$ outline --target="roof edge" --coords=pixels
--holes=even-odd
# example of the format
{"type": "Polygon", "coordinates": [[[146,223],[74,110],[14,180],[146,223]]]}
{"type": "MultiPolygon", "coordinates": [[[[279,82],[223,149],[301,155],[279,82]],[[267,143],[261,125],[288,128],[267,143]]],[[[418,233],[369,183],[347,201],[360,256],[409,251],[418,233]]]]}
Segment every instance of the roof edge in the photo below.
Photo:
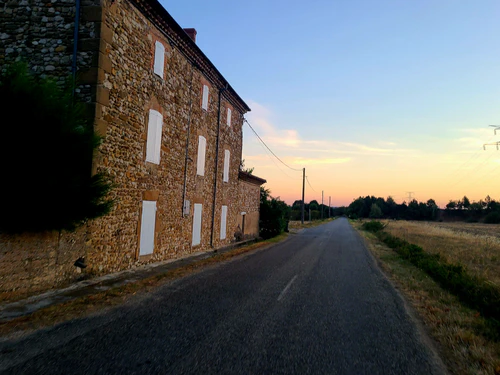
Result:
{"type": "MultiPolygon", "coordinates": [[[[158,0],[130,0],[133,4],[137,6],[140,11],[147,17],[147,13],[151,13],[152,10],[160,19],[150,19],[159,29],[166,33],[166,29],[162,29],[157,23],[157,21],[162,21],[178,36],[187,47],[193,49],[195,54],[199,55],[209,67],[209,68],[213,70],[218,77],[221,85],[218,89],[226,88],[234,97],[245,111],[249,112],[251,109],[236,92],[225,78],[205,54],[168,12],[158,0]]],[[[182,45],[176,44],[177,47],[182,50],[184,49],[182,45]]],[[[201,71],[203,71],[202,67],[198,66],[201,71]]],[[[195,63],[197,61],[191,61],[195,63]]]]}
{"type": "Polygon", "coordinates": [[[240,170],[238,176],[239,179],[248,182],[253,183],[260,186],[261,185],[267,182],[265,179],[261,178],[250,173],[246,172],[240,170]]]}

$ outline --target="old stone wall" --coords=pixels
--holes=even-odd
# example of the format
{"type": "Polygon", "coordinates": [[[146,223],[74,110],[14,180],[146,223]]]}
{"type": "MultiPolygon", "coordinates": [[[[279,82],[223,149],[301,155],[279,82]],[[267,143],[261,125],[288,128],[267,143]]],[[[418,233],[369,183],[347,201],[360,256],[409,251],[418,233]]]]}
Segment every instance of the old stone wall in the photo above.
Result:
{"type": "MultiPolygon", "coordinates": [[[[214,79],[218,74],[192,63],[193,48],[189,60],[184,49],[175,43],[176,37],[170,27],[161,29],[127,0],[83,0],[78,62],[79,66],[79,93],[89,104],[89,113],[94,119],[95,129],[104,139],[95,158],[93,171],[107,171],[116,187],[111,194],[116,203],[110,214],[89,223],[74,234],[49,233],[14,237],[0,237],[2,256],[0,260],[0,292],[10,299],[16,290],[18,295],[44,290],[74,279],[118,271],[146,263],[169,259],[226,245],[233,241],[241,216],[238,174],[241,159],[243,110],[235,105],[235,98],[229,91],[221,94],[220,128],[218,133],[218,114],[220,81],[214,79]],[[139,256],[143,201],[155,201],[157,206],[154,234],[154,250],[151,255],[139,256]],[[159,165],[146,161],[146,150],[149,115],[151,108],[163,116],[160,159],[159,165]],[[203,204],[201,239],[200,245],[192,246],[194,203],[203,204]],[[154,53],[157,40],[165,47],[164,72],[162,78],[154,73],[154,53]],[[205,174],[197,176],[198,136],[206,137],[205,174]],[[220,240],[221,213],[223,204],[228,207],[226,239],[220,240]],[[223,182],[225,149],[230,151],[229,181],[223,182]],[[88,267],[80,274],[73,264],[79,256],[85,256],[88,267]],[[202,109],[203,84],[209,87],[208,110],[202,109]],[[231,126],[227,125],[227,108],[231,109],[231,126]],[[189,201],[189,209],[184,213],[184,199],[189,201]],[[217,134],[219,149],[216,157],[217,134]]],[[[0,64],[21,58],[27,59],[32,70],[55,77],[61,82],[70,74],[74,7],[74,3],[67,0],[33,0],[4,6],[0,21],[9,21],[0,27],[0,64]],[[15,15],[18,21],[6,20],[15,15]]]]}
{"type": "Polygon", "coordinates": [[[240,214],[238,218],[238,224],[242,231],[244,238],[258,237],[259,233],[259,220],[260,198],[260,185],[248,181],[240,180],[239,185],[240,214]],[[242,213],[244,213],[244,219],[242,213]]]}
{"type": "MultiPolygon", "coordinates": [[[[7,65],[17,61],[25,61],[32,72],[43,77],[52,78],[61,88],[65,85],[71,75],[75,10],[75,0],[23,0],[0,2],[0,69],[5,69],[7,65]]],[[[59,232],[14,235],[0,234],[0,300],[14,299],[61,285],[85,276],[73,264],[79,257],[85,255],[88,241],[87,226],[73,233],[59,232]]],[[[80,41],[77,56],[77,75],[84,75],[93,65],[97,66],[97,49],[95,41],[99,35],[100,23],[99,0],[82,0],[79,34],[80,41]]],[[[76,89],[77,95],[86,102],[92,102],[94,95],[92,82],[80,82],[76,89]]]]}
{"type": "Polygon", "coordinates": [[[102,66],[102,79],[97,85],[107,90],[106,100],[96,105],[96,127],[105,137],[97,159],[97,170],[105,170],[112,176],[117,187],[115,191],[116,205],[111,214],[92,223],[92,250],[89,254],[90,268],[99,273],[112,272],[139,264],[173,258],[194,252],[211,249],[214,178],[218,179],[213,232],[213,247],[223,246],[233,240],[238,218],[238,170],[241,158],[242,136],[242,114],[232,107],[232,125],[226,126],[228,102],[222,95],[217,177],[215,173],[219,87],[189,61],[179,48],[172,44],[165,32],[156,27],[128,1],[104,2],[104,26],[111,31],[110,39],[100,47],[108,66],[102,66]],[[154,251],[152,255],[139,257],[139,245],[142,205],[143,200],[156,200],[157,207],[154,251]],[[145,160],[149,109],[157,110],[163,117],[160,164],[154,164],[145,160]],[[192,247],[193,214],[195,202],[203,205],[202,218],[201,245],[192,247]],[[164,74],[161,78],[153,72],[155,44],[158,40],[165,48],[164,74]],[[204,177],[196,174],[198,139],[200,135],[207,139],[204,177]],[[221,205],[228,205],[227,239],[220,241],[221,205]],[[229,182],[222,182],[225,149],[231,151],[229,182]],[[201,109],[203,85],[209,86],[209,101],[208,110],[201,109]],[[183,214],[183,192],[190,205],[189,213],[183,214]],[[187,170],[185,168],[186,144],[188,153],[187,170]]]}
{"type": "Polygon", "coordinates": [[[86,253],[87,228],[83,227],[73,233],[48,232],[37,234],[10,235],[0,234],[0,301],[17,299],[54,287],[62,286],[72,281],[85,277],[81,270],[74,266],[74,262],[86,253]]]}
{"type": "MultiPolygon", "coordinates": [[[[17,61],[23,61],[27,63],[31,71],[43,77],[48,77],[55,80],[58,85],[63,86],[67,83],[72,71],[72,66],[75,13],[75,0],[23,0],[19,1],[7,1],[0,3],[0,67],[4,68],[8,64],[17,61]]],[[[92,65],[96,57],[96,48],[87,42],[99,36],[99,23],[96,23],[89,9],[98,8],[99,0],[82,0],[79,30],[79,46],[77,56],[77,73],[86,72],[92,65]]],[[[84,101],[90,102],[92,98],[92,86],[87,83],[80,83],[76,91],[84,101]]]]}

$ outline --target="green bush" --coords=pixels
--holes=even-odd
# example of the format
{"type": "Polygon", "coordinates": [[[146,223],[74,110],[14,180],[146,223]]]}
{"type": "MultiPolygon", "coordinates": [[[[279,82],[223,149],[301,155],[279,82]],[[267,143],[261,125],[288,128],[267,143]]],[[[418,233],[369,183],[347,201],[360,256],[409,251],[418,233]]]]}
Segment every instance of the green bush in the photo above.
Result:
{"type": "Polygon", "coordinates": [[[404,240],[400,239],[385,232],[378,232],[376,236],[380,239],[404,258],[423,270],[428,274],[443,287],[455,295],[464,303],[477,310],[484,316],[490,319],[490,323],[497,329],[497,334],[493,338],[497,340],[500,339],[500,294],[500,289],[492,285],[485,280],[468,274],[466,269],[463,265],[457,264],[449,264],[437,254],[431,254],[427,253],[419,246],[411,244],[404,240]]]}
{"type": "Polygon", "coordinates": [[[500,213],[496,211],[492,212],[491,212],[485,216],[484,221],[484,223],[491,224],[496,224],[500,223],[500,213]]]}
{"type": "Polygon", "coordinates": [[[260,230],[259,234],[262,238],[266,239],[274,237],[288,230],[288,225],[290,214],[290,208],[286,203],[278,198],[274,198],[270,196],[270,191],[261,187],[260,194],[261,198],[260,203],[260,218],[259,222],[260,230]]]}
{"type": "Polygon", "coordinates": [[[367,231],[373,232],[377,232],[383,230],[385,226],[379,221],[375,221],[374,220],[367,222],[363,223],[362,228],[367,231]]]}
{"type": "Polygon", "coordinates": [[[111,187],[104,174],[91,175],[93,153],[101,140],[94,134],[92,124],[85,119],[83,104],[76,102],[69,91],[62,90],[53,82],[35,77],[29,74],[25,65],[15,63],[0,75],[0,110],[3,116],[2,127],[2,147],[0,147],[0,164],[3,176],[0,191],[1,198],[0,231],[9,233],[28,232],[38,232],[48,230],[72,230],[86,221],[107,214],[113,203],[106,197],[111,187]]]}

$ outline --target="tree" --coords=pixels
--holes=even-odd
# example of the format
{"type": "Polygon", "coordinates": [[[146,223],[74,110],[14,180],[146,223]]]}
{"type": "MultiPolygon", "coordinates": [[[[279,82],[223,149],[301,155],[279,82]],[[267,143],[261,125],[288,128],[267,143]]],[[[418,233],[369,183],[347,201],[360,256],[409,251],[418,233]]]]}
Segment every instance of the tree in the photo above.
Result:
{"type": "Polygon", "coordinates": [[[373,203],[371,207],[370,213],[369,216],[371,218],[378,218],[382,217],[382,211],[379,206],[375,203],[373,203]]]}
{"type": "Polygon", "coordinates": [[[265,239],[275,237],[287,229],[289,218],[289,206],[278,198],[274,198],[270,196],[270,190],[262,187],[260,189],[260,218],[259,222],[260,228],[260,236],[265,239]]]}
{"type": "Polygon", "coordinates": [[[75,101],[71,94],[71,90],[63,91],[53,82],[30,75],[24,64],[16,64],[7,68],[0,76],[0,111],[5,118],[16,118],[15,123],[3,122],[2,133],[3,144],[0,148],[0,166],[4,179],[0,189],[2,203],[0,213],[0,231],[9,233],[28,232],[38,232],[48,230],[72,230],[88,220],[104,215],[111,209],[112,201],[106,197],[112,186],[104,173],[92,175],[91,171],[93,154],[101,139],[94,134],[92,124],[84,115],[84,105],[75,101]]]}
{"type": "Polygon", "coordinates": [[[462,200],[462,204],[464,209],[469,209],[469,208],[471,204],[469,199],[465,196],[464,196],[462,200]]]}
{"type": "Polygon", "coordinates": [[[309,204],[309,208],[310,210],[315,211],[319,210],[319,205],[317,201],[316,200],[312,200],[309,204]]]}
{"type": "Polygon", "coordinates": [[[427,218],[432,220],[436,219],[439,209],[435,201],[436,200],[430,199],[426,202],[427,210],[427,218]]]}
{"type": "Polygon", "coordinates": [[[452,200],[451,199],[447,205],[446,203],[446,209],[449,210],[453,210],[457,208],[457,202],[452,200]]]}
{"type": "Polygon", "coordinates": [[[254,167],[248,168],[245,167],[245,161],[243,158],[240,163],[240,170],[246,173],[252,174],[255,168],[254,167]]]}

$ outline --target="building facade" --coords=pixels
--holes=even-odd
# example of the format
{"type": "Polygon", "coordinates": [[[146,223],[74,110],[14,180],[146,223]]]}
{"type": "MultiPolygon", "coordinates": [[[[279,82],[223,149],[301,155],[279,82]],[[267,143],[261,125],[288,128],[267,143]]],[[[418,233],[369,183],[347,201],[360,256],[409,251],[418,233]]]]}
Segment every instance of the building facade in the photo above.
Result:
{"type": "Polygon", "coordinates": [[[196,44],[196,30],[182,29],[156,0],[82,0],[79,9],[81,14],[78,18],[74,1],[54,1],[50,3],[34,0],[9,2],[0,13],[0,64],[4,65],[20,59],[26,61],[35,73],[52,77],[62,84],[73,71],[78,80],[76,94],[87,103],[89,115],[93,118],[95,130],[104,138],[93,164],[94,172],[103,171],[110,175],[115,186],[112,194],[115,204],[111,214],[88,223],[74,233],[52,233],[13,235],[0,234],[0,298],[7,299],[43,290],[82,277],[82,273],[92,276],[122,270],[141,264],[176,258],[192,253],[222,247],[238,239],[242,226],[248,230],[247,235],[258,235],[258,184],[261,179],[240,178],[243,116],[250,109],[196,44]],[[84,270],[73,265],[81,256],[88,267],[84,270]],[[75,26],[78,31],[76,47],[74,41],[75,26]]]}

